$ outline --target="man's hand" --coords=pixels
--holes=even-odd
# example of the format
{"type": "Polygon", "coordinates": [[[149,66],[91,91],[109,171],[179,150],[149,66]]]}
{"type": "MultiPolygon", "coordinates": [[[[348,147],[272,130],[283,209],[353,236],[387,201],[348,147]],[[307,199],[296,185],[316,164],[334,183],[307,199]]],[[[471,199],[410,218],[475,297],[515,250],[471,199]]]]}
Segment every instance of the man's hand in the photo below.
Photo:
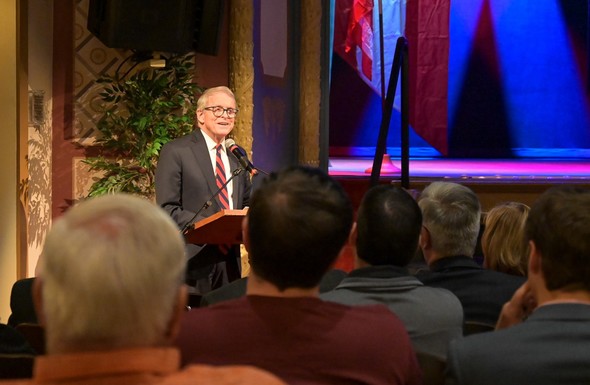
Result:
{"type": "Polygon", "coordinates": [[[495,329],[498,330],[503,329],[518,324],[525,320],[532,312],[536,308],[537,304],[532,291],[528,282],[525,282],[514,294],[512,298],[506,303],[504,305],[501,312],[495,329]]]}

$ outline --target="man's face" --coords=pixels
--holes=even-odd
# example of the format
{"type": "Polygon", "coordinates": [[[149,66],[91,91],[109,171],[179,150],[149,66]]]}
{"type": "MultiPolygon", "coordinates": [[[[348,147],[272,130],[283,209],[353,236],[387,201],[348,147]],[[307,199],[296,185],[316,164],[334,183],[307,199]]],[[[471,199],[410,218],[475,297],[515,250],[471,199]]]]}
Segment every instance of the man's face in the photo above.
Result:
{"type": "MultiPolygon", "coordinates": [[[[235,120],[235,117],[230,118],[225,110],[220,117],[216,117],[211,109],[197,110],[197,118],[199,127],[211,138],[217,143],[221,143],[225,139],[226,135],[230,133],[233,128],[235,120]]],[[[209,95],[207,104],[205,108],[214,107],[221,107],[225,109],[231,108],[236,110],[236,102],[232,97],[222,92],[217,92],[209,95]]]]}

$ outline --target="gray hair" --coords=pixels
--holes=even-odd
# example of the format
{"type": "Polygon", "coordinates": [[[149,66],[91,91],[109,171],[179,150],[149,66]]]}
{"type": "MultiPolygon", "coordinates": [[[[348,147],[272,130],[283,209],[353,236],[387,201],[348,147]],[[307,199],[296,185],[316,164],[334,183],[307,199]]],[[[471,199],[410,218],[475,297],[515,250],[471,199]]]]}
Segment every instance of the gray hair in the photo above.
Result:
{"type": "Polygon", "coordinates": [[[183,283],[185,272],[184,243],[175,224],[163,210],[145,199],[129,195],[117,194],[90,199],[75,206],[55,222],[47,236],[40,263],[39,273],[43,287],[43,305],[47,334],[48,351],[67,351],[100,350],[125,347],[152,346],[163,342],[178,298],[179,289],[183,283]]]}
{"type": "Polygon", "coordinates": [[[480,227],[481,208],[478,198],[472,190],[465,186],[459,184],[447,182],[434,182],[425,188],[419,198],[418,203],[423,213],[423,225],[429,231],[431,236],[432,248],[443,256],[455,256],[459,255],[472,256],[475,250],[480,227]]]}
{"type": "Polygon", "coordinates": [[[235,96],[233,92],[228,87],[224,86],[218,86],[216,87],[209,88],[203,92],[197,101],[197,110],[203,110],[207,105],[209,100],[209,96],[216,93],[223,93],[229,96],[235,100],[235,96]]]}

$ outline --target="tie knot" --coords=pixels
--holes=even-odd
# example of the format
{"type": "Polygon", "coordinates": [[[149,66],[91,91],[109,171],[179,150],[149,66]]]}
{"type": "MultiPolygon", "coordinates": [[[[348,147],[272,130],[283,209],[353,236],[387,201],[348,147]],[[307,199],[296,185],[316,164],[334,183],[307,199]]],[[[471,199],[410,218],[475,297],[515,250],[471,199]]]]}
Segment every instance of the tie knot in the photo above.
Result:
{"type": "Polygon", "coordinates": [[[223,146],[220,144],[219,144],[216,149],[218,154],[220,154],[222,152],[223,146]]]}

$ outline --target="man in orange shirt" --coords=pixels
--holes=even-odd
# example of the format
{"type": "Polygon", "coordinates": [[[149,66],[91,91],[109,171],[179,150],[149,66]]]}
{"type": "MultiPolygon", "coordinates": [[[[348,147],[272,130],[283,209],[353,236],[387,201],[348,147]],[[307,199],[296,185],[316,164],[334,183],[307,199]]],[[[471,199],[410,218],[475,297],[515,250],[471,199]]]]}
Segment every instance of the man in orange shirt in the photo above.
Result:
{"type": "Polygon", "coordinates": [[[216,367],[200,365],[188,367],[181,371],[179,352],[169,344],[177,335],[180,316],[185,310],[186,299],[184,243],[175,224],[165,212],[147,200],[125,195],[109,195],[86,201],[71,209],[54,224],[47,237],[33,291],[37,312],[46,332],[47,355],[36,358],[33,380],[16,383],[87,384],[258,384],[278,385],[283,383],[271,374],[248,366],[216,367]]]}

